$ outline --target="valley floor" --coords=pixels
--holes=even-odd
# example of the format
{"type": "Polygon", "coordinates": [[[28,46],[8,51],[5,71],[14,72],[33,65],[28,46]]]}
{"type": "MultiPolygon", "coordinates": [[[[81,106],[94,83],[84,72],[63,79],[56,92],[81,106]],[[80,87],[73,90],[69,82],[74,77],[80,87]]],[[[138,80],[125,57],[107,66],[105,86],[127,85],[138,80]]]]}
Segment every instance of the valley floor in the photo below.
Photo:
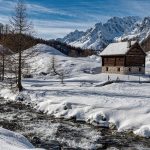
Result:
{"type": "Polygon", "coordinates": [[[23,85],[26,90],[18,95],[12,93],[6,89],[1,90],[1,95],[6,98],[13,99],[11,100],[22,98],[25,100],[32,102],[35,108],[41,111],[57,118],[66,118],[70,119],[73,118],[79,121],[84,121],[88,123],[92,124],[96,126],[103,126],[112,128],[116,128],[120,131],[129,130],[133,130],[135,134],[146,137],[150,137],[150,88],[149,77],[141,77],[139,83],[139,76],[108,75],[111,80],[121,80],[119,82],[111,83],[111,82],[107,85],[108,74],[86,75],[83,76],[66,79],[62,85],[58,79],[35,78],[37,79],[23,79],[23,85]],[[125,82],[120,82],[123,80],[125,82]]]}
{"type": "MultiPolygon", "coordinates": [[[[41,44],[36,45],[36,46],[29,49],[24,53],[32,51],[39,52],[36,56],[31,59],[26,60],[26,62],[30,68],[30,74],[34,77],[29,79],[23,79],[22,83],[25,90],[20,93],[14,90],[13,91],[4,85],[4,83],[0,83],[0,96],[13,101],[23,101],[28,104],[32,105],[35,109],[54,118],[69,119],[82,122],[96,126],[105,127],[119,132],[130,131],[136,136],[145,137],[149,140],[150,136],[150,76],[146,75],[145,76],[133,75],[121,75],[113,74],[109,75],[100,73],[101,67],[101,60],[99,56],[92,56],[84,58],[74,58],[66,56],[55,49],[51,47],[41,44]],[[54,76],[52,71],[51,64],[53,56],[55,59],[55,66],[58,72],[63,72],[65,77],[64,84],[61,84],[60,77],[58,76],[54,76]]],[[[146,61],[146,72],[149,73],[150,69],[150,57],[148,57],[146,61]]]]}

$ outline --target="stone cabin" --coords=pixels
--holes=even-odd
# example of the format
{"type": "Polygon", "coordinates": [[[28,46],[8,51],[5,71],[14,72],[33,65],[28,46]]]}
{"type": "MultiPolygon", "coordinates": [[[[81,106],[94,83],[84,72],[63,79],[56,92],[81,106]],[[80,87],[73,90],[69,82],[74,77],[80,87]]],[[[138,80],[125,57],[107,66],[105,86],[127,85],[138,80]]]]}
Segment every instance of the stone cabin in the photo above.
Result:
{"type": "Polygon", "coordinates": [[[145,74],[145,64],[146,54],[140,45],[137,41],[125,41],[127,42],[123,42],[113,43],[109,45],[102,51],[100,55],[102,58],[102,72],[105,73],[110,73],[127,74],[145,74]]]}

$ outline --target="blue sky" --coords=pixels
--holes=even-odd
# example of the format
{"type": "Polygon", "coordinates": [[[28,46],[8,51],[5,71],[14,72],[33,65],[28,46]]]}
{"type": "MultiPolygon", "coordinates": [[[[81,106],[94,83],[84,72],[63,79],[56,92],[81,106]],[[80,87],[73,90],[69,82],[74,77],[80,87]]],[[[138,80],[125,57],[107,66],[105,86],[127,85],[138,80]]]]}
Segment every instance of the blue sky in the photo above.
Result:
{"type": "MultiPolygon", "coordinates": [[[[116,16],[120,17],[129,16],[138,16],[142,17],[150,15],[150,0],[27,0],[24,2],[26,2],[28,10],[28,14],[31,21],[33,22],[35,31],[36,31],[36,36],[48,39],[62,37],[68,33],[75,30],[75,29],[82,30],[86,30],[86,29],[91,27],[96,23],[101,22],[105,22],[110,18],[116,16]]],[[[15,7],[16,0],[0,0],[0,22],[5,23],[7,23],[13,11],[14,5],[15,7]]]]}

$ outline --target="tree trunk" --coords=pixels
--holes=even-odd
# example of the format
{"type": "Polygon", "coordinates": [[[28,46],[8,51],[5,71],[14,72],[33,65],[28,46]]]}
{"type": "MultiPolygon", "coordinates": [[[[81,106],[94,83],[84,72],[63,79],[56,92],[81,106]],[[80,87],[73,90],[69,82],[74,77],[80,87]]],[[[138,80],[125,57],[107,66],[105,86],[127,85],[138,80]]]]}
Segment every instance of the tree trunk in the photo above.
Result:
{"type": "Polygon", "coordinates": [[[4,81],[5,69],[5,58],[4,53],[3,51],[2,62],[2,81],[4,81]]]}
{"type": "Polygon", "coordinates": [[[21,79],[22,81],[22,66],[21,53],[22,53],[20,49],[19,52],[19,58],[18,71],[18,86],[19,92],[23,90],[22,84],[21,79]]]}
{"type": "Polygon", "coordinates": [[[22,40],[21,35],[21,31],[20,29],[19,42],[19,49],[18,54],[19,52],[19,56],[18,60],[19,58],[18,63],[18,89],[20,93],[23,89],[22,84],[22,40]]]}

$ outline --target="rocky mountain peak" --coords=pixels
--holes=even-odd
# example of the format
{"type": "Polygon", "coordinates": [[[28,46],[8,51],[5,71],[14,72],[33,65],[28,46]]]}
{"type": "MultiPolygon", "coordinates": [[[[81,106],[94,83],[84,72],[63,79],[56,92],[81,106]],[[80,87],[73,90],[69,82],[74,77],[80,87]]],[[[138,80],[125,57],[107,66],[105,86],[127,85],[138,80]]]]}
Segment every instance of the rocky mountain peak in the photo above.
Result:
{"type": "Polygon", "coordinates": [[[141,41],[148,37],[150,34],[150,17],[146,17],[142,19],[140,17],[134,16],[131,16],[127,17],[119,18],[121,17],[115,17],[111,18],[105,23],[100,22],[96,24],[95,25],[93,28],[91,28],[84,32],[82,31],[75,30],[75,31],[68,34],[68,35],[61,39],[61,41],[76,47],[80,47],[84,49],[88,49],[101,50],[105,48],[108,44],[115,41],[119,39],[127,40],[128,39],[137,39],[137,38],[141,41]]]}

